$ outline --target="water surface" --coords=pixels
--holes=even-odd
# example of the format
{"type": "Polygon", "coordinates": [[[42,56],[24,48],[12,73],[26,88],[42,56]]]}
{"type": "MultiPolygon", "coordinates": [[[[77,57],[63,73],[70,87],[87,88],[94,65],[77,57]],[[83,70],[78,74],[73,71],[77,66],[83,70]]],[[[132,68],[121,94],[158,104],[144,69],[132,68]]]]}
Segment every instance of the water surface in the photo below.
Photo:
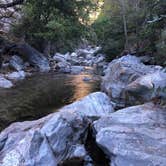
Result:
{"type": "Polygon", "coordinates": [[[37,119],[57,110],[61,107],[65,105],[73,102],[82,98],[92,92],[98,91],[99,87],[99,81],[94,80],[88,81],[82,81],[86,77],[94,77],[88,74],[72,75],[58,74],[52,73],[46,74],[37,74],[18,83],[14,88],[8,89],[0,89],[0,130],[13,122],[18,121],[30,120],[37,119]]]}

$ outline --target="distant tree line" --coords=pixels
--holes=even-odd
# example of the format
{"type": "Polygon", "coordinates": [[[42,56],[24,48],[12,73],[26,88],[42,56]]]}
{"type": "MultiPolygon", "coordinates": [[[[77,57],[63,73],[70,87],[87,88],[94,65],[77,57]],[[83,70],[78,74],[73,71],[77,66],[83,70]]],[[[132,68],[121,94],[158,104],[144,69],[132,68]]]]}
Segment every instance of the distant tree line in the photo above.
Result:
{"type": "Polygon", "coordinates": [[[105,0],[104,6],[101,14],[97,21],[93,25],[98,38],[98,42],[102,43],[104,51],[108,54],[108,59],[112,59],[119,54],[125,50],[129,51],[130,53],[139,54],[139,55],[143,54],[147,54],[155,56],[155,60],[158,64],[162,64],[166,63],[166,54],[165,56],[166,48],[166,0],[105,0]]]}
{"type": "MultiPolygon", "coordinates": [[[[157,64],[166,65],[166,9],[166,0],[92,0],[80,0],[82,1],[74,0],[13,0],[12,2],[6,3],[0,3],[0,8],[4,11],[9,8],[21,5],[21,9],[18,10],[21,15],[21,20],[13,25],[9,35],[11,34],[18,38],[23,39],[39,50],[47,55],[56,51],[64,52],[72,50],[83,42],[88,41],[94,44],[101,45],[104,53],[106,53],[108,60],[112,60],[117,56],[128,52],[132,54],[143,55],[147,54],[153,56],[157,64]],[[90,13],[95,12],[99,7],[98,3],[102,1],[104,2],[101,13],[96,21],[91,25],[89,24],[90,20],[90,13]]],[[[10,15],[6,16],[10,18],[10,15]]]]}

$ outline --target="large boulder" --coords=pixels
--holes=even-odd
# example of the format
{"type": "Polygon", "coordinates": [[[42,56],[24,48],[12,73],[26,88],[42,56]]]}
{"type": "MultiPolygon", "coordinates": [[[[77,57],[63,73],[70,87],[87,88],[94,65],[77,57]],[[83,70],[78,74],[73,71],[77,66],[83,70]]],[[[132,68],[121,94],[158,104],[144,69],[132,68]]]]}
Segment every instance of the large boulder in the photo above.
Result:
{"type": "MultiPolygon", "coordinates": [[[[147,91],[150,93],[151,90],[154,95],[155,93],[154,91],[160,87],[162,89],[166,87],[165,80],[166,76],[164,72],[162,71],[162,67],[158,66],[152,66],[144,65],[141,61],[141,59],[134,56],[128,55],[114,60],[108,65],[107,71],[106,69],[105,73],[106,73],[104,77],[103,76],[102,86],[102,90],[106,92],[111,98],[113,101],[117,103],[117,107],[124,107],[129,105],[140,104],[144,103],[145,101],[143,100],[139,100],[139,98],[134,98],[135,99],[134,101],[132,96],[134,94],[140,96],[147,96],[147,91]],[[137,88],[133,87],[137,84],[137,88]],[[130,91],[130,90],[131,85],[132,86],[132,90],[130,91]],[[154,83],[155,87],[152,87],[154,83]],[[144,89],[145,87],[146,91],[145,93],[144,89]],[[128,93],[128,92],[132,92],[133,93],[128,93]],[[141,89],[140,91],[137,89],[141,89]],[[144,81],[139,81],[142,80],[144,81]],[[133,82],[136,81],[135,83],[133,82]]],[[[152,99],[150,95],[146,97],[146,101],[149,101],[152,99]]]]}
{"type": "Polygon", "coordinates": [[[20,44],[13,46],[10,50],[11,52],[15,52],[19,54],[24,60],[29,62],[32,65],[39,68],[41,72],[46,72],[50,70],[49,62],[47,58],[42,54],[32,47],[30,45],[26,44],[20,44]]]}
{"type": "Polygon", "coordinates": [[[36,121],[29,122],[15,123],[10,126],[6,129],[0,134],[0,160],[1,166],[8,166],[6,165],[19,166],[23,165],[26,166],[50,166],[63,165],[63,163],[67,163],[69,165],[74,163],[78,163],[78,165],[83,165],[84,161],[87,157],[87,152],[85,148],[84,144],[86,140],[88,131],[88,127],[93,119],[99,118],[103,115],[108,115],[113,112],[113,108],[108,96],[100,92],[96,92],[84,98],[80,101],[74,103],[61,109],[59,112],[51,114],[43,118],[36,121]]]}
{"type": "Polygon", "coordinates": [[[64,107],[62,110],[63,111],[75,112],[81,115],[88,117],[95,118],[107,115],[113,112],[114,112],[113,105],[114,105],[110,100],[108,96],[104,93],[100,92],[95,92],[91,94],[90,94],[79,101],[75,102],[74,103],[64,107]]]}
{"type": "Polygon", "coordinates": [[[128,97],[128,99],[130,102],[131,105],[134,101],[136,103],[137,101],[142,103],[153,100],[157,102],[159,102],[164,105],[166,104],[166,73],[162,71],[158,71],[151,74],[148,74],[137,79],[128,85],[127,86],[125,89],[128,97]],[[160,101],[157,101],[158,100],[160,101]]]}
{"type": "Polygon", "coordinates": [[[95,121],[93,126],[94,130],[94,134],[96,135],[96,141],[98,145],[105,153],[110,160],[110,166],[153,166],[165,166],[166,162],[166,110],[158,107],[151,103],[146,104],[127,108],[116,112],[107,117],[103,117],[97,121],[95,121]]]}

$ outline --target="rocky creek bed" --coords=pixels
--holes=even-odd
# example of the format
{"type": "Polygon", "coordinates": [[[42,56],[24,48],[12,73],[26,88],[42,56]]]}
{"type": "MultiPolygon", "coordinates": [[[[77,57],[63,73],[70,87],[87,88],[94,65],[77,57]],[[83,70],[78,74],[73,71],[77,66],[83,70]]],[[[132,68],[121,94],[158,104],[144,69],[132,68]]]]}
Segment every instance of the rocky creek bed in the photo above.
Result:
{"type": "Polygon", "coordinates": [[[166,76],[165,69],[160,66],[145,65],[141,59],[131,55],[127,55],[111,62],[108,66],[102,81],[101,87],[104,92],[98,92],[92,93],[77,101],[61,108],[56,112],[48,115],[38,120],[13,123],[0,133],[0,165],[3,166],[54,166],[58,165],[94,166],[155,166],[166,166],[166,76]]]}

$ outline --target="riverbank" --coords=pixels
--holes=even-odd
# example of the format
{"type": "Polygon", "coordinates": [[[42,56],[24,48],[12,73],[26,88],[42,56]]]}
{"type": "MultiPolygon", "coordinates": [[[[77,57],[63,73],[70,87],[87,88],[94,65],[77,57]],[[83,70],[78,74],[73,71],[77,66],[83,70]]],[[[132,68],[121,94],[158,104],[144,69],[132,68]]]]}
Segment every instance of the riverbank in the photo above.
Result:
{"type": "Polygon", "coordinates": [[[0,130],[4,128],[13,122],[19,121],[30,120],[34,120],[43,117],[64,105],[69,104],[77,100],[78,100],[92,92],[99,90],[99,86],[100,78],[99,73],[101,73],[104,68],[100,65],[106,63],[103,55],[97,53],[100,49],[100,47],[89,47],[82,49],[78,49],[72,53],[68,53],[64,55],[59,53],[47,58],[45,57],[33,48],[27,45],[13,46],[17,50],[18,55],[9,56],[3,60],[2,67],[0,71],[0,99],[1,97],[0,106],[0,130]],[[25,60],[19,53],[21,49],[27,58],[25,60]]]}
{"type": "MultiPolygon", "coordinates": [[[[160,66],[145,65],[141,59],[134,56],[128,55],[112,61],[109,65],[102,80],[102,88],[108,95],[102,92],[96,92],[88,95],[80,100],[61,108],[58,112],[53,113],[38,120],[12,124],[0,133],[0,161],[3,166],[14,164],[15,165],[41,166],[70,165],[79,165],[88,166],[99,165],[106,166],[110,165],[125,166],[132,165],[140,166],[155,165],[165,166],[166,160],[166,103],[166,74],[165,69],[160,66]]],[[[82,92],[78,91],[79,95],[82,92]]]]}
{"type": "Polygon", "coordinates": [[[12,88],[8,89],[0,89],[0,127],[1,129],[12,123],[12,122],[28,120],[34,120],[47,115],[52,112],[56,112],[57,109],[67,104],[69,104],[78,100],[92,92],[100,90],[99,89],[100,80],[99,76],[88,73],[84,73],[76,75],[55,73],[37,73],[29,77],[24,80],[17,82],[16,86],[12,88]],[[88,79],[87,81],[83,79],[88,79]]]}
{"type": "Polygon", "coordinates": [[[89,46],[86,48],[82,49],[78,49],[73,52],[64,54],[56,53],[47,57],[42,54],[27,44],[23,44],[21,45],[15,45],[10,48],[7,55],[4,53],[3,59],[2,66],[0,70],[0,88],[9,88],[14,87],[16,83],[29,77],[30,77],[36,73],[48,73],[50,72],[70,74],[79,74],[83,72],[90,72],[91,68],[98,73],[98,71],[103,71],[105,67],[106,69],[107,64],[105,61],[105,55],[97,53],[99,52],[101,48],[99,47],[93,47],[89,46]]]}

